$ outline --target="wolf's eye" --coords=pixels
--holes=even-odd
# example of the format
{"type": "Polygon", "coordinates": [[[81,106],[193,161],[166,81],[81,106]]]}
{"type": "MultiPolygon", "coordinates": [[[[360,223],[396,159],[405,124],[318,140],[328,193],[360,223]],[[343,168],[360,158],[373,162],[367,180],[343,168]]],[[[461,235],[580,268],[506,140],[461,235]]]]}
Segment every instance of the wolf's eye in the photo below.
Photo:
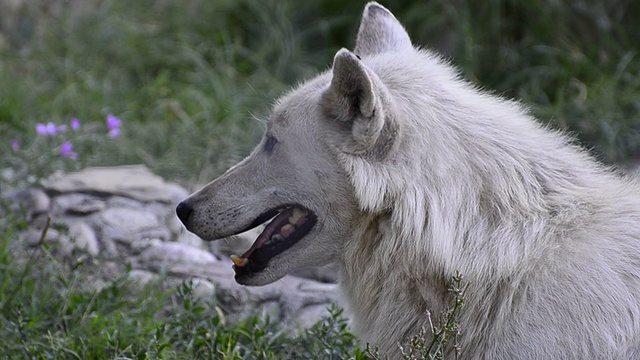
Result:
{"type": "Polygon", "coordinates": [[[266,136],[266,140],[264,145],[264,149],[267,153],[271,153],[272,152],[275,145],[277,144],[278,140],[273,136],[269,134],[266,136]]]}

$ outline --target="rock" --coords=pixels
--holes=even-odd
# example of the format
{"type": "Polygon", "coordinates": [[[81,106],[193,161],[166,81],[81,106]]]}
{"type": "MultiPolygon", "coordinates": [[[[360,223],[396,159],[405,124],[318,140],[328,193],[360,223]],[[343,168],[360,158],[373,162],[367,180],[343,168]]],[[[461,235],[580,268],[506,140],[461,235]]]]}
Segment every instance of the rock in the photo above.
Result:
{"type": "Polygon", "coordinates": [[[159,272],[166,271],[171,274],[183,275],[188,276],[198,274],[202,268],[213,266],[217,261],[216,257],[212,254],[199,248],[179,243],[163,243],[152,246],[143,251],[138,257],[134,259],[134,267],[141,268],[159,272]]]}
{"type": "Polygon", "coordinates": [[[30,228],[24,235],[24,240],[28,246],[33,247],[38,246],[42,243],[47,243],[52,244],[57,243],[62,236],[57,230],[49,228],[45,233],[43,229],[30,228]]]}
{"type": "Polygon", "coordinates": [[[330,304],[322,304],[318,305],[313,305],[302,308],[294,317],[292,321],[293,325],[299,328],[304,329],[309,328],[330,314],[329,309],[330,304]]]}
{"type": "Polygon", "coordinates": [[[153,213],[147,212],[142,209],[135,209],[123,207],[111,208],[105,210],[100,213],[100,220],[103,224],[102,231],[102,236],[105,238],[128,244],[138,239],[151,238],[155,238],[167,241],[171,236],[169,230],[162,226],[160,219],[153,213]]]}
{"type": "Polygon", "coordinates": [[[308,267],[302,268],[294,272],[293,275],[299,277],[310,279],[326,283],[337,283],[339,275],[339,269],[337,263],[331,264],[319,267],[308,267]]]}
{"type": "Polygon", "coordinates": [[[139,201],[122,196],[116,195],[111,195],[106,200],[106,204],[108,208],[124,208],[143,209],[145,205],[139,201]]]}
{"type": "Polygon", "coordinates": [[[199,278],[194,278],[191,280],[192,292],[195,299],[203,301],[210,301],[215,299],[215,293],[216,289],[215,285],[211,282],[207,280],[199,278]]]}
{"type": "Polygon", "coordinates": [[[8,167],[10,168],[6,168],[0,169],[0,179],[5,181],[8,182],[14,181],[16,177],[16,172],[14,168],[8,167]]]}
{"type": "Polygon", "coordinates": [[[132,282],[139,285],[143,286],[153,281],[158,280],[159,276],[152,272],[144,270],[138,269],[132,269],[127,275],[127,279],[132,282]]]}
{"type": "Polygon", "coordinates": [[[172,206],[172,215],[167,217],[167,226],[172,235],[179,236],[184,233],[187,232],[186,229],[175,213],[175,210],[172,206]]]}
{"type": "Polygon", "coordinates": [[[131,253],[135,255],[139,254],[148,248],[154,246],[161,244],[162,244],[163,241],[159,239],[150,239],[146,238],[144,239],[139,239],[133,240],[130,244],[130,249],[131,253]]]}
{"type": "Polygon", "coordinates": [[[46,232],[40,229],[29,229],[24,235],[24,241],[31,247],[35,247],[45,243],[51,245],[51,251],[64,255],[70,255],[72,252],[74,247],[73,245],[67,236],[52,228],[48,228],[46,232]]]}
{"type": "Polygon", "coordinates": [[[339,300],[337,284],[322,283],[289,275],[271,284],[258,287],[247,287],[237,284],[233,278],[234,274],[231,262],[225,259],[204,268],[200,268],[197,276],[213,280],[216,285],[216,296],[225,309],[229,309],[241,317],[252,313],[257,308],[266,307],[271,316],[296,326],[306,326],[314,323],[323,316],[329,316],[328,307],[339,300]]]}
{"type": "Polygon", "coordinates": [[[165,189],[167,197],[171,199],[171,203],[176,205],[190,195],[190,192],[184,188],[176,184],[172,183],[165,183],[165,189]]]}
{"type": "Polygon", "coordinates": [[[286,316],[282,312],[282,308],[280,303],[276,300],[271,300],[273,301],[267,301],[261,304],[260,305],[260,309],[262,313],[266,314],[272,319],[281,319],[286,316]]]}
{"type": "Polygon", "coordinates": [[[165,182],[162,178],[154,174],[147,168],[141,165],[128,165],[115,167],[99,167],[87,168],[78,172],[69,174],[60,174],[51,177],[43,182],[45,189],[48,193],[57,194],[75,192],[103,195],[119,195],[143,202],[158,201],[174,205],[179,192],[177,185],[165,182]]]}
{"type": "Polygon", "coordinates": [[[106,206],[104,200],[96,196],[86,194],[74,193],[66,194],[55,197],[52,206],[52,212],[60,214],[79,215],[86,215],[103,210],[106,206]]]}
{"type": "Polygon", "coordinates": [[[16,209],[22,207],[28,211],[30,228],[21,235],[25,244],[24,248],[39,246],[43,228],[49,227],[43,241],[51,245],[52,254],[67,256],[73,254],[74,248],[87,254],[82,268],[89,282],[87,286],[98,289],[108,286],[112,280],[123,276],[140,287],[158,279],[166,289],[178,285],[190,280],[193,297],[206,302],[215,298],[220,307],[213,307],[221,314],[221,309],[231,312],[223,315],[229,322],[257,312],[268,313],[272,319],[290,325],[292,329],[307,328],[328,314],[327,308],[338,300],[337,265],[302,269],[271,284],[259,287],[245,287],[236,283],[229,255],[244,253],[265,228],[259,227],[220,241],[205,242],[185,229],[175,214],[175,204],[189,195],[185,189],[177,185],[166,182],[142,166],[125,166],[110,168],[88,168],[77,173],[58,175],[48,179],[44,189],[31,189],[6,195],[16,209]],[[127,272],[129,265],[134,269],[127,272]]]}
{"type": "Polygon", "coordinates": [[[20,190],[11,192],[5,195],[6,198],[11,201],[12,204],[10,208],[14,211],[26,211],[30,219],[40,214],[46,213],[49,209],[50,203],[50,199],[42,189],[27,189],[25,190],[20,190]]]}
{"type": "Polygon", "coordinates": [[[70,225],[68,231],[68,235],[74,245],[75,248],[85,251],[89,254],[96,257],[99,253],[99,244],[96,236],[92,228],[86,224],[81,222],[75,222],[70,225]]]}
{"type": "Polygon", "coordinates": [[[231,236],[225,239],[218,240],[211,243],[212,250],[216,253],[223,254],[226,258],[233,254],[241,254],[247,251],[264,229],[263,225],[258,227],[236,235],[231,236]]]}
{"type": "Polygon", "coordinates": [[[50,214],[46,213],[42,213],[38,215],[34,215],[32,219],[29,221],[29,225],[30,229],[36,229],[40,230],[45,228],[48,224],[52,223],[51,219],[50,214]]]}
{"type": "Polygon", "coordinates": [[[177,242],[191,246],[192,246],[200,248],[206,248],[205,244],[204,246],[204,241],[194,234],[189,232],[184,229],[179,235],[176,239],[177,242]]]}
{"type": "Polygon", "coordinates": [[[118,248],[116,242],[112,239],[103,237],[100,239],[101,249],[102,247],[101,255],[103,255],[109,257],[121,257],[125,254],[119,254],[118,248]]]}
{"type": "Polygon", "coordinates": [[[140,210],[122,207],[117,208],[111,208],[106,210],[101,213],[101,218],[105,225],[115,228],[125,234],[133,234],[142,232],[160,226],[160,220],[153,214],[140,210]]]}

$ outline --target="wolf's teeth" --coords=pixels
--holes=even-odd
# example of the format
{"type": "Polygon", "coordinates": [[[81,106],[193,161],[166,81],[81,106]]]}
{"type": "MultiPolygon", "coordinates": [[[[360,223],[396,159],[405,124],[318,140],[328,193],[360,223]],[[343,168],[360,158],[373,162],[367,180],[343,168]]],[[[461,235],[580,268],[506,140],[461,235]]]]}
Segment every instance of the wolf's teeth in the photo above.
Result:
{"type": "Polygon", "coordinates": [[[289,223],[292,224],[297,224],[300,218],[301,218],[307,215],[306,211],[296,208],[295,207],[292,214],[288,219],[289,223]]]}
{"type": "Polygon", "coordinates": [[[248,262],[248,259],[246,258],[240,257],[236,255],[231,255],[230,257],[232,261],[237,267],[241,267],[245,266],[248,262]]]}
{"type": "Polygon", "coordinates": [[[285,224],[280,230],[280,235],[281,233],[283,237],[288,237],[295,231],[295,227],[294,226],[290,224],[285,224]]]}
{"type": "Polygon", "coordinates": [[[278,234],[274,234],[270,239],[272,241],[280,241],[284,239],[282,235],[278,234]]]}

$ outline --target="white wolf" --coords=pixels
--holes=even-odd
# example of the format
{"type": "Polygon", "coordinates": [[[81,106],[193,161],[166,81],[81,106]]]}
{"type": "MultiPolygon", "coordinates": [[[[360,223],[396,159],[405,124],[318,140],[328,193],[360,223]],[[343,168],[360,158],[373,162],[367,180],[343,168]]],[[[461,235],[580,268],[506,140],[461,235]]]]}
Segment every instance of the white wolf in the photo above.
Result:
{"type": "Polygon", "coordinates": [[[404,28],[387,9],[373,2],[365,7],[354,52],[344,49],[336,53],[332,69],[307,82],[279,100],[268,119],[264,139],[246,159],[180,204],[176,210],[188,229],[208,241],[229,236],[272,220],[246,253],[233,257],[237,282],[248,285],[265,285],[300,267],[337,261],[341,267],[341,286],[353,319],[354,331],[364,340],[397,357],[397,344],[428,325],[427,311],[438,315],[451,300],[448,281],[457,269],[463,274],[468,285],[461,317],[461,359],[640,359],[640,186],[602,167],[566,137],[541,126],[518,104],[484,93],[460,79],[456,71],[431,52],[414,48],[404,28]]]}

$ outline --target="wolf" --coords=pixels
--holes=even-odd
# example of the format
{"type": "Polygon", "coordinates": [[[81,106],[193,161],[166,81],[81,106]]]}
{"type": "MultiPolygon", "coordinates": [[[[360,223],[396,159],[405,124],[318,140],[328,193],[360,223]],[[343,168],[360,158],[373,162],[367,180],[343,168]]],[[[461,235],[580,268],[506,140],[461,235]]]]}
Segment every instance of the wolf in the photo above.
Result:
{"type": "Polygon", "coordinates": [[[414,47],[405,29],[389,10],[373,1],[365,6],[354,50],[341,49],[335,55],[332,67],[279,99],[267,119],[265,135],[249,156],[178,205],[177,214],[188,229],[207,241],[224,238],[267,223],[263,231],[244,254],[232,256],[237,283],[251,286],[269,284],[300,267],[338,262],[340,269],[340,286],[357,335],[393,358],[401,356],[397,346],[424,327],[430,329],[428,313],[440,315],[451,301],[450,278],[459,270],[466,284],[465,304],[460,315],[459,359],[640,359],[640,187],[634,180],[598,163],[570,138],[537,122],[520,103],[497,97],[461,79],[457,70],[432,51],[414,47]]]}

